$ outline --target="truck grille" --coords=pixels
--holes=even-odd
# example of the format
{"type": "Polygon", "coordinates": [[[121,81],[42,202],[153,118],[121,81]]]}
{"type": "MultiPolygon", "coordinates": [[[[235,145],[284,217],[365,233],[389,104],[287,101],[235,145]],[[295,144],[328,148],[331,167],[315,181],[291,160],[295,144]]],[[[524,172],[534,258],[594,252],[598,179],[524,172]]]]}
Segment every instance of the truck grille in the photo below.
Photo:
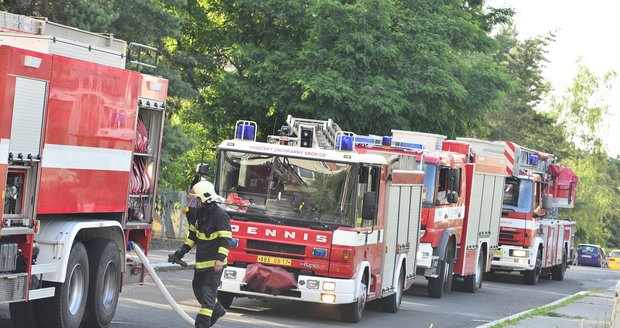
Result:
{"type": "Polygon", "coordinates": [[[301,255],[305,255],[305,246],[279,243],[261,241],[253,240],[247,240],[247,247],[248,249],[264,251],[281,253],[301,255]]]}
{"type": "Polygon", "coordinates": [[[517,244],[521,242],[521,238],[518,231],[501,231],[499,236],[499,240],[500,244],[517,244]]]}

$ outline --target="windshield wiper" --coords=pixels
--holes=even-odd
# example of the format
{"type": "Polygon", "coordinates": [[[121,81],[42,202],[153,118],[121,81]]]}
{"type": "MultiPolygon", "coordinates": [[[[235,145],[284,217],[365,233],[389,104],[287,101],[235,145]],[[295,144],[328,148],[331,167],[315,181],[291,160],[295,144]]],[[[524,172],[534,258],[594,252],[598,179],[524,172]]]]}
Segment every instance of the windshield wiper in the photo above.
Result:
{"type": "MultiPolygon", "coordinates": [[[[325,230],[332,230],[332,227],[329,226],[320,221],[318,217],[313,217],[312,219],[318,223],[320,228],[323,228],[325,230]]],[[[313,228],[317,227],[316,225],[312,225],[311,228],[313,228]]]]}
{"type": "Polygon", "coordinates": [[[249,218],[257,218],[262,219],[269,222],[280,225],[282,224],[282,221],[264,214],[252,211],[247,211],[249,212],[236,212],[232,215],[230,215],[237,219],[240,215],[242,221],[248,221],[249,218]]]}

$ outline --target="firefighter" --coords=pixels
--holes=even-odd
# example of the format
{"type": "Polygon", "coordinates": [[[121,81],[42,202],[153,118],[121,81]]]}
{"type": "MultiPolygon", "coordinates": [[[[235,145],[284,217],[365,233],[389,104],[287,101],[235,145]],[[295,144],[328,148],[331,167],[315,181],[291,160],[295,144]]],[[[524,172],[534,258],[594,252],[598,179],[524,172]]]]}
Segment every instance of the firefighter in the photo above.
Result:
{"type": "Polygon", "coordinates": [[[208,181],[199,181],[192,188],[190,195],[196,198],[200,206],[197,211],[195,224],[190,225],[188,238],[178,251],[172,255],[174,262],[182,259],[184,255],[196,245],[196,264],[192,286],[196,298],[202,306],[197,316],[195,327],[204,328],[212,326],[222,316],[227,312],[217,299],[217,290],[220,284],[223,269],[226,265],[232,235],[229,216],[218,205],[216,201],[222,199],[215,192],[213,184],[208,181]]]}

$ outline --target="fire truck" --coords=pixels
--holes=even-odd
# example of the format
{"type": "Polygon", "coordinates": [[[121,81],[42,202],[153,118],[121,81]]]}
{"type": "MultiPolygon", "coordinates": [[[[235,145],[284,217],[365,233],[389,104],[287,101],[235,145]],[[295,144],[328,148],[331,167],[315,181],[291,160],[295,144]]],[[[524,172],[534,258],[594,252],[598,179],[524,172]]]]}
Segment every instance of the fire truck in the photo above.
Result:
{"type": "Polygon", "coordinates": [[[133,50],[131,61],[139,67],[152,64],[135,59],[137,53],[150,58],[153,49],[127,43],[108,35],[91,33],[44,20],[0,12],[0,178],[2,219],[0,227],[0,303],[9,303],[12,321],[15,327],[107,327],[114,316],[123,278],[128,278],[125,260],[126,245],[132,240],[147,250],[150,240],[159,162],[165,104],[168,85],[167,80],[126,69],[127,50],[133,50]]]}
{"type": "Polygon", "coordinates": [[[368,301],[376,301],[385,312],[398,312],[403,292],[414,283],[424,186],[424,172],[395,156],[388,157],[358,152],[354,146],[355,134],[343,131],[332,121],[301,119],[289,116],[277,135],[268,136],[267,142],[256,142],[257,125],[250,121],[238,121],[234,139],[224,141],[219,145],[216,187],[219,195],[227,199],[226,207],[231,219],[233,237],[218,297],[223,306],[230,306],[234,297],[271,298],[327,304],[337,307],[342,321],[359,322],[368,301]],[[284,269],[294,283],[288,288],[281,289],[272,287],[283,279],[277,274],[263,276],[260,285],[248,283],[250,272],[260,264],[284,269]]]}
{"type": "Polygon", "coordinates": [[[481,288],[483,274],[490,270],[492,253],[498,248],[499,217],[501,210],[501,198],[505,175],[504,168],[503,148],[493,143],[487,143],[484,147],[474,150],[467,141],[447,140],[446,136],[419,132],[392,130],[392,137],[356,137],[357,153],[382,154],[387,157],[399,156],[401,162],[424,171],[424,189],[417,269],[417,273],[426,277],[428,281],[427,289],[430,296],[440,298],[444,293],[452,289],[453,280],[457,282],[464,291],[475,292],[481,288]]]}
{"type": "MultiPolygon", "coordinates": [[[[536,285],[540,277],[563,280],[566,269],[571,260],[575,222],[557,219],[558,208],[574,208],[578,182],[578,178],[570,168],[558,166],[554,155],[526,148],[511,142],[494,142],[503,147],[506,164],[505,170],[507,175],[504,188],[502,210],[500,225],[499,248],[493,253],[492,272],[521,272],[526,284],[536,285]]],[[[473,144],[474,149],[481,147],[489,142],[471,139],[464,139],[473,144]]]]}

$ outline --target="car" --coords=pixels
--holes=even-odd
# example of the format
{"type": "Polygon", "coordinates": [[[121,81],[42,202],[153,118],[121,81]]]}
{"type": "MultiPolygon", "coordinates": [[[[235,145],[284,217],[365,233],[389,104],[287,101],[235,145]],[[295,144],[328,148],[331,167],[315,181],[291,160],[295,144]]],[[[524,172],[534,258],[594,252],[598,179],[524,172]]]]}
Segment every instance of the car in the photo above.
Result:
{"type": "Polygon", "coordinates": [[[608,268],[618,270],[620,270],[620,249],[615,249],[610,252],[610,253],[608,257],[608,268]]]}
{"type": "Polygon", "coordinates": [[[607,265],[607,258],[604,250],[601,246],[592,244],[580,244],[577,248],[577,261],[578,265],[587,266],[591,266],[605,268],[607,265]]]}

